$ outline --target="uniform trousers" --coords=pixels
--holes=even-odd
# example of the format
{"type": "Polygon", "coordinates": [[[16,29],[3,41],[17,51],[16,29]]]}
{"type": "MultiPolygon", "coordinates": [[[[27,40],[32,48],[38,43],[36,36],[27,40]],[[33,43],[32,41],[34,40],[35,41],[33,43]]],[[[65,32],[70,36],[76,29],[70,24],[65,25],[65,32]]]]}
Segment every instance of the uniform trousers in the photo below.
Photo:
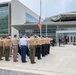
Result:
{"type": "Polygon", "coordinates": [[[13,45],[13,61],[16,61],[17,60],[18,50],[18,45],[13,45]]]}
{"type": "Polygon", "coordinates": [[[2,55],[4,58],[5,54],[5,47],[3,47],[3,51],[2,55]]]}
{"type": "Polygon", "coordinates": [[[37,50],[36,48],[37,54],[37,58],[40,59],[41,59],[41,53],[42,47],[41,49],[42,46],[41,45],[37,45],[37,50]]]}
{"type": "Polygon", "coordinates": [[[50,54],[50,44],[48,44],[48,49],[47,53],[50,54]]]}
{"type": "Polygon", "coordinates": [[[35,47],[36,46],[32,45],[30,47],[30,58],[29,56],[31,63],[33,63],[35,62],[35,47]]]}
{"type": "Polygon", "coordinates": [[[35,55],[37,58],[37,45],[35,45],[35,55]]]}
{"type": "Polygon", "coordinates": [[[23,45],[21,45],[21,58],[22,62],[26,62],[26,56],[27,50],[27,46],[23,45]]]}
{"type": "Polygon", "coordinates": [[[21,56],[21,49],[18,44],[18,52],[21,56]]]}
{"type": "Polygon", "coordinates": [[[0,45],[0,59],[2,59],[3,49],[2,45],[1,47],[0,45]]]}
{"type": "Polygon", "coordinates": [[[12,47],[10,47],[10,57],[12,54],[12,47]]]}
{"type": "Polygon", "coordinates": [[[42,44],[42,57],[46,56],[45,55],[45,44],[42,44]]]}
{"type": "Polygon", "coordinates": [[[9,46],[5,46],[5,60],[8,61],[9,60],[10,52],[10,47],[9,46]]]}
{"type": "Polygon", "coordinates": [[[27,52],[26,53],[28,57],[29,55],[29,50],[27,46],[27,52]]]}
{"type": "Polygon", "coordinates": [[[45,44],[45,55],[47,55],[47,44],[45,44]]]}

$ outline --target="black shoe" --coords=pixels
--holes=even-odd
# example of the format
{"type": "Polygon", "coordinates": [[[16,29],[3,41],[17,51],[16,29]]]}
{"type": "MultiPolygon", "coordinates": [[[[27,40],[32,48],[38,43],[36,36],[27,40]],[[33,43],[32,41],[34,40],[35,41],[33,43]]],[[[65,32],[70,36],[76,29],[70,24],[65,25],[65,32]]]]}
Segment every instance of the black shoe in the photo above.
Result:
{"type": "Polygon", "coordinates": [[[14,60],[14,62],[18,62],[18,60],[14,60]]]}
{"type": "Polygon", "coordinates": [[[21,63],[27,63],[27,61],[23,62],[21,63]]]}
{"type": "Polygon", "coordinates": [[[37,62],[34,62],[30,64],[35,64],[37,62]]]}
{"type": "Polygon", "coordinates": [[[10,59],[9,59],[5,61],[10,61],[10,59]]]}
{"type": "Polygon", "coordinates": [[[38,58],[38,60],[41,60],[41,58],[38,58]]]}
{"type": "Polygon", "coordinates": [[[2,59],[0,59],[0,60],[4,60],[2,59]]]}
{"type": "Polygon", "coordinates": [[[10,57],[12,57],[11,55],[10,57]]]}

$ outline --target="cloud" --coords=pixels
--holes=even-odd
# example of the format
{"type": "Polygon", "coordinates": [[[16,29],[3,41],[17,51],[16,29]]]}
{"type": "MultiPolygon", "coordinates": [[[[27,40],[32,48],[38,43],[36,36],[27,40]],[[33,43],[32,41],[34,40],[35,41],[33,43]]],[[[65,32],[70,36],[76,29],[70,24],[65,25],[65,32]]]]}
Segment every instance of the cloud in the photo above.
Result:
{"type": "Polygon", "coordinates": [[[39,9],[40,11],[40,0],[18,0],[21,2],[31,9],[33,11],[39,15],[40,14],[39,9]]]}
{"type": "MultiPolygon", "coordinates": [[[[73,5],[75,0],[61,0],[60,3],[60,9],[61,7],[62,11],[66,12],[65,11],[69,12],[68,11],[67,9],[70,9],[71,7],[71,5],[73,5]]],[[[73,9],[74,8],[72,8],[72,9],[73,9]]]]}
{"type": "Polygon", "coordinates": [[[10,1],[12,0],[0,0],[0,2],[5,2],[10,1]]]}
{"type": "MultiPolygon", "coordinates": [[[[76,11],[76,0],[42,0],[42,16],[43,18],[52,16],[60,14],[66,12],[72,11],[76,11]]],[[[27,6],[32,10],[39,15],[40,13],[40,0],[18,0],[20,1],[27,6]]]]}
{"type": "MultiPolygon", "coordinates": [[[[76,0],[42,0],[42,16],[43,18],[47,17],[52,16],[66,12],[72,11],[76,11],[76,0]]],[[[20,1],[28,7],[33,11],[39,15],[40,13],[40,0],[18,0],[20,1]]],[[[0,2],[11,1],[9,0],[0,0],[0,2]]]]}
{"type": "Polygon", "coordinates": [[[70,0],[70,2],[67,7],[66,10],[69,11],[73,11],[71,12],[76,11],[76,0],[70,0]]]}
{"type": "Polygon", "coordinates": [[[71,9],[73,9],[75,8],[76,4],[76,0],[47,0],[46,5],[48,5],[44,8],[43,9],[47,11],[43,12],[43,16],[49,16],[47,17],[57,15],[65,12],[69,12],[71,7],[71,9]],[[74,4],[75,2],[75,5],[72,4],[74,4]],[[72,8],[72,7],[73,7],[74,8],[72,8]]]}

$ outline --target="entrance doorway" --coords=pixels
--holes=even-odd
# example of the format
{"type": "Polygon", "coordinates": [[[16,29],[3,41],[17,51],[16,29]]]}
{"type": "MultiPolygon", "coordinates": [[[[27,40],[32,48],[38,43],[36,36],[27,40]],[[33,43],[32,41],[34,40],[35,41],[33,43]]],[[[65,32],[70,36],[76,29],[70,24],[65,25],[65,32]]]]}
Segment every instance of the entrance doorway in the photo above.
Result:
{"type": "Polygon", "coordinates": [[[63,39],[64,37],[65,44],[69,44],[68,43],[72,44],[76,42],[76,30],[64,30],[66,31],[58,30],[60,31],[56,31],[56,40],[58,43],[58,39],[61,37],[63,39]],[[61,36],[61,35],[62,35],[63,36],[61,36]]]}

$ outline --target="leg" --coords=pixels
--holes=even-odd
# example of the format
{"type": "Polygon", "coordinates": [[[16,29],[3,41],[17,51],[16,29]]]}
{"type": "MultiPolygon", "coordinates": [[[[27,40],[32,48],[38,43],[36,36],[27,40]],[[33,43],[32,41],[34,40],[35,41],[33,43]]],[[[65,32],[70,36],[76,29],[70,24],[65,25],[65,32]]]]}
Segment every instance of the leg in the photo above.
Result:
{"type": "Polygon", "coordinates": [[[2,53],[1,50],[2,52],[2,47],[0,45],[0,61],[2,57],[2,53]]]}
{"type": "Polygon", "coordinates": [[[18,48],[18,46],[14,46],[13,51],[13,61],[16,62],[17,60],[18,48]]]}
{"type": "Polygon", "coordinates": [[[27,50],[26,46],[21,46],[21,56],[22,62],[26,62],[26,54],[27,50]]]}
{"type": "Polygon", "coordinates": [[[31,46],[30,51],[30,60],[33,65],[35,62],[35,46],[31,46]]]}

